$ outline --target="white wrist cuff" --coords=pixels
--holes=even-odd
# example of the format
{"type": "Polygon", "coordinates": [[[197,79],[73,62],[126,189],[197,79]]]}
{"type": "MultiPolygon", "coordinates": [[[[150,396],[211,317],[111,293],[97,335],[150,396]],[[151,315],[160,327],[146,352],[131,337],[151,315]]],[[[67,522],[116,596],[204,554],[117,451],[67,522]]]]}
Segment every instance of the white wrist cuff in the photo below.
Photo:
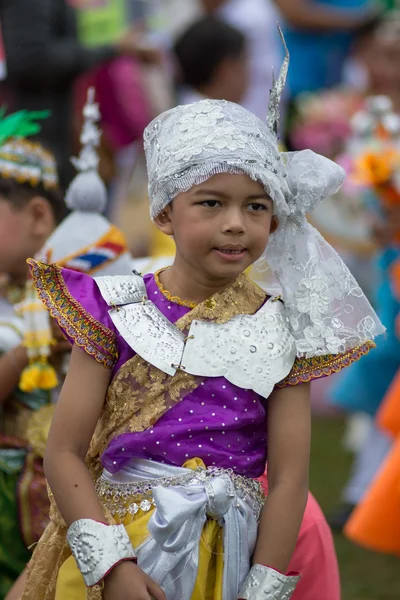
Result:
{"type": "Polygon", "coordinates": [[[71,524],[67,533],[67,540],[77,564],[87,586],[91,587],[99,583],[110,571],[117,564],[125,560],[136,560],[136,555],[124,526],[118,525],[111,526],[89,519],[80,519],[71,524]]]}
{"type": "Polygon", "coordinates": [[[251,569],[239,593],[239,599],[244,600],[290,600],[290,599],[301,576],[286,576],[267,566],[256,564],[251,569]]]}

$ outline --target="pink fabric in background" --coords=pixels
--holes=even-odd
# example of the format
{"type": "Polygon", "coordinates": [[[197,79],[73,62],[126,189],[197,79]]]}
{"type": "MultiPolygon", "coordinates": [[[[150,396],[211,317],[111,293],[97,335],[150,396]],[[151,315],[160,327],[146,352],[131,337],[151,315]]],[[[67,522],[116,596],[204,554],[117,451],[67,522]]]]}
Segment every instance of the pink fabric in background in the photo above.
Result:
{"type": "MultiPolygon", "coordinates": [[[[340,600],[340,578],[338,564],[331,530],[319,505],[310,492],[307,504],[296,546],[288,571],[301,572],[302,577],[293,595],[291,600],[340,600]]],[[[265,474],[260,480],[267,494],[268,488],[267,479],[265,474]]]]}
{"type": "Polygon", "coordinates": [[[94,86],[96,90],[96,101],[98,102],[101,114],[101,126],[105,140],[112,150],[116,151],[128,146],[133,143],[142,139],[143,131],[152,118],[147,91],[142,79],[141,67],[133,58],[123,57],[118,57],[103,65],[96,70],[85,74],[78,78],[75,87],[75,114],[78,118],[79,129],[81,125],[81,116],[87,96],[87,90],[90,86],[94,86]]]}
{"type": "Polygon", "coordinates": [[[142,79],[142,73],[140,65],[134,59],[121,56],[107,63],[96,72],[94,80],[102,117],[102,126],[107,140],[113,149],[117,150],[141,139],[145,128],[151,119],[150,104],[142,79]]]}
{"type": "Polygon", "coordinates": [[[330,404],[329,397],[330,390],[336,382],[338,374],[333,374],[333,375],[312,381],[311,388],[311,407],[313,416],[326,417],[333,417],[333,418],[341,416],[340,410],[330,404]]]}

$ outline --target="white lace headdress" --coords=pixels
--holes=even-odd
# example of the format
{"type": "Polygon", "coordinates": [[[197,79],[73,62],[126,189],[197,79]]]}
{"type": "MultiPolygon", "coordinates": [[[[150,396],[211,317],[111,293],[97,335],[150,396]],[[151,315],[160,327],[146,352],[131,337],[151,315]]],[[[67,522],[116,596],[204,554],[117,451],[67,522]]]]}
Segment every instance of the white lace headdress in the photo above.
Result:
{"type": "Polygon", "coordinates": [[[309,150],[290,153],[280,152],[278,148],[279,104],[288,66],[288,54],[278,79],[273,84],[266,124],[240,105],[220,100],[204,100],[187,106],[179,106],[164,113],[154,120],[144,133],[149,182],[150,211],[153,219],[179,194],[219,173],[244,173],[263,184],[273,201],[275,213],[279,220],[279,228],[271,236],[263,257],[274,275],[284,302],[293,334],[296,340],[298,357],[343,353],[368,341],[386,331],[356,281],[335,251],[307,221],[306,216],[320,201],[336,192],[343,182],[345,175],[343,169],[328,159],[309,150]]]}

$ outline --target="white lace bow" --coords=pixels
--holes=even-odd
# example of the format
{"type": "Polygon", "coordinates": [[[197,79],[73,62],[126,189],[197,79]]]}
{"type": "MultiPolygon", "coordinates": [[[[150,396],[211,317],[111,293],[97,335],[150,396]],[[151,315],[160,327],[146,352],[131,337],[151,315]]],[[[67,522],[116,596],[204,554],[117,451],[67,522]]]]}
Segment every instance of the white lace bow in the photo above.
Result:
{"type": "Polygon", "coordinates": [[[297,344],[297,356],[311,356],[341,353],[364,343],[384,332],[384,328],[356,281],[335,251],[306,220],[306,216],[320,201],[336,192],[343,182],[345,175],[343,169],[328,159],[308,150],[291,153],[279,153],[276,137],[270,127],[241,106],[223,100],[204,100],[193,104],[177,107],[164,113],[152,122],[145,131],[145,148],[148,168],[151,217],[155,218],[177,194],[181,193],[219,173],[244,173],[262,183],[274,202],[274,212],[279,220],[279,227],[271,237],[261,262],[265,259],[272,272],[286,306],[288,318],[297,344]]]}

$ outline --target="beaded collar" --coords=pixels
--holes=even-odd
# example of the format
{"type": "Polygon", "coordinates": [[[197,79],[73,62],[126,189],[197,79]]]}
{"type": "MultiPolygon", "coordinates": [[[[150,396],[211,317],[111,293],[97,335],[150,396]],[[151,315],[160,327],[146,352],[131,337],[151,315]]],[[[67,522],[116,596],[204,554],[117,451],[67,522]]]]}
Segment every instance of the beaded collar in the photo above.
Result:
{"type": "Polygon", "coordinates": [[[154,275],[155,282],[159,290],[166,299],[174,303],[187,308],[193,309],[197,306],[196,302],[182,300],[177,296],[172,296],[169,291],[165,289],[159,278],[161,273],[165,271],[168,267],[164,267],[156,272],[154,275]]]}

